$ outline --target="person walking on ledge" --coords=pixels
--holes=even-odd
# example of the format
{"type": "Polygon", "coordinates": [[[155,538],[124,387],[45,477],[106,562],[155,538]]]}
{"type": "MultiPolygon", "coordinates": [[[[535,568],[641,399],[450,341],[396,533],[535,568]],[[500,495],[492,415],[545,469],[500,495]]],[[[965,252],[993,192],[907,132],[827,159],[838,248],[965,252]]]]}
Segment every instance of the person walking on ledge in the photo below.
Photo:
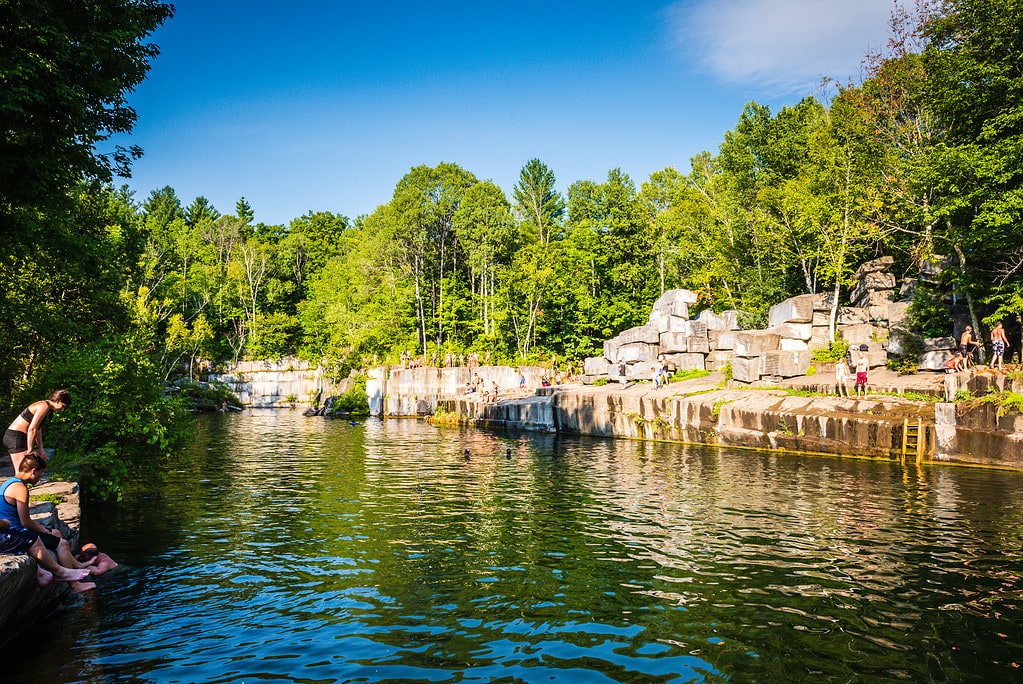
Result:
{"type": "Polygon", "coordinates": [[[15,418],[4,434],[3,443],[11,458],[14,473],[17,474],[21,460],[29,454],[37,454],[45,467],[46,459],[42,437],[42,424],[52,411],[61,411],[71,405],[71,394],[66,390],[62,389],[54,392],[49,399],[38,401],[31,404],[15,418]]]}
{"type": "Polygon", "coordinates": [[[998,321],[991,333],[991,340],[993,355],[991,365],[992,369],[996,367],[1000,370],[1004,370],[1003,363],[1004,354],[1009,345],[1002,322],[998,321]]]}

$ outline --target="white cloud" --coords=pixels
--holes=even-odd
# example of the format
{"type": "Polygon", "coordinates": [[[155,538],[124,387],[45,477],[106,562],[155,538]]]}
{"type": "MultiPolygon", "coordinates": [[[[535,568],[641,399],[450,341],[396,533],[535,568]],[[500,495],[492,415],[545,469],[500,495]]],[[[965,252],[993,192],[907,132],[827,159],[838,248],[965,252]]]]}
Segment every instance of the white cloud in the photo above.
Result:
{"type": "Polygon", "coordinates": [[[893,0],[682,0],[671,7],[670,16],[674,37],[688,57],[723,81],[744,84],[759,84],[775,90],[811,89],[824,75],[843,81],[858,75],[861,62],[868,51],[883,47],[888,37],[888,19],[894,7],[893,0]]]}

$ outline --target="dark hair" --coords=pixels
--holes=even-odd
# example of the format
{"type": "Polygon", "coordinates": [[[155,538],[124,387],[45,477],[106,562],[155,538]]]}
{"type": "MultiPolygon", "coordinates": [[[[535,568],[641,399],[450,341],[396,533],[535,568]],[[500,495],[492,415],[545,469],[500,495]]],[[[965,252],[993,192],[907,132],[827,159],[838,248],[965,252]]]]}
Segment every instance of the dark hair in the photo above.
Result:
{"type": "Polygon", "coordinates": [[[71,403],[71,395],[66,389],[61,389],[56,391],[50,396],[49,401],[57,403],[62,403],[65,407],[69,407],[71,403]]]}
{"type": "Polygon", "coordinates": [[[45,469],[45,461],[36,454],[27,454],[22,460],[19,467],[19,472],[32,470],[35,469],[41,470],[45,469]]]}
{"type": "Polygon", "coordinates": [[[74,557],[80,562],[86,562],[93,558],[97,556],[99,552],[97,548],[93,546],[89,546],[88,548],[84,548],[79,551],[81,552],[74,557]]]}

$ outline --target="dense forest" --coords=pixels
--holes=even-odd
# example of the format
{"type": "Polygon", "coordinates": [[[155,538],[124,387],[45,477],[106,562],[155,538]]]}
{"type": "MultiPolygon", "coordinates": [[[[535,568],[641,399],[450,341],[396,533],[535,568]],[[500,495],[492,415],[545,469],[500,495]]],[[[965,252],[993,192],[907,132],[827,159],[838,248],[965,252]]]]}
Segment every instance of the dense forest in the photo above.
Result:
{"type": "Polygon", "coordinates": [[[756,102],[746,105],[716,151],[696,154],[683,172],[670,165],[641,182],[614,168],[601,180],[576,180],[559,193],[554,170],[539,159],[525,160],[515,187],[503,189],[454,163],[415,167],[397,181],[390,201],[364,217],[313,210],[281,226],[257,222],[258,198],[217,209],[204,196],[184,201],[168,186],[139,199],[114,184],[141,150],[104,148],[112,135],[130,130],[136,118],[125,97],[144,78],[158,51],[147,39],[174,11],[155,0],[118,0],[106,3],[16,0],[0,12],[0,124],[5,134],[0,150],[0,285],[2,402],[10,410],[58,386],[71,388],[78,402],[60,426],[66,464],[116,490],[132,465],[174,447],[182,406],[161,392],[165,382],[234,360],[295,355],[323,362],[340,376],[373,362],[396,361],[401,351],[421,355],[470,352],[513,363],[596,355],[605,339],[646,320],[652,302],[666,289],[684,287],[699,294],[699,308],[738,309],[746,327],[762,325],[769,305],[792,295],[833,290],[846,300],[856,266],[868,259],[891,254],[903,276],[913,277],[923,268],[941,273],[938,287],[918,287],[912,313],[921,336],[952,332],[944,307],[950,294],[967,303],[976,328],[984,332],[997,319],[1017,330],[1023,309],[1023,8],[1022,0],[951,0],[893,12],[887,50],[866,57],[862,80],[836,84],[776,112],[756,102]]]}

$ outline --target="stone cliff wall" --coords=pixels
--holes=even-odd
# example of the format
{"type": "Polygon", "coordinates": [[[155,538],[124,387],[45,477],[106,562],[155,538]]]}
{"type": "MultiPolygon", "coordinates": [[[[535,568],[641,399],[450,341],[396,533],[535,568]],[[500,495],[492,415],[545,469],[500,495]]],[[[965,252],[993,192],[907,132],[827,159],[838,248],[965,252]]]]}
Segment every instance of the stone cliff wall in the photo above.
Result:
{"type": "Polygon", "coordinates": [[[298,406],[307,407],[323,402],[328,396],[343,393],[347,388],[344,383],[337,384],[328,379],[323,368],[295,358],[285,358],[278,360],[240,362],[230,367],[226,373],[209,375],[209,380],[226,383],[243,405],[253,408],[266,408],[298,406]]]}
{"type": "Polygon", "coordinates": [[[890,458],[901,456],[905,421],[922,425],[928,454],[934,446],[934,405],[889,398],[861,400],[791,396],[779,391],[728,390],[704,387],[689,396],[665,393],[647,385],[624,388],[569,386],[555,389],[545,396],[532,396],[491,405],[464,398],[450,398],[441,402],[442,407],[480,425],[713,445],[890,458]]]}
{"type": "Polygon", "coordinates": [[[542,367],[523,366],[518,369],[508,366],[454,367],[448,368],[422,367],[410,369],[394,366],[383,366],[370,369],[368,375],[367,392],[371,415],[402,416],[415,416],[430,415],[435,412],[439,401],[456,396],[464,396],[466,385],[478,375],[487,391],[496,383],[501,398],[524,396],[519,391],[520,372],[526,379],[526,384],[530,392],[541,385],[542,376],[548,371],[542,367]]]}

